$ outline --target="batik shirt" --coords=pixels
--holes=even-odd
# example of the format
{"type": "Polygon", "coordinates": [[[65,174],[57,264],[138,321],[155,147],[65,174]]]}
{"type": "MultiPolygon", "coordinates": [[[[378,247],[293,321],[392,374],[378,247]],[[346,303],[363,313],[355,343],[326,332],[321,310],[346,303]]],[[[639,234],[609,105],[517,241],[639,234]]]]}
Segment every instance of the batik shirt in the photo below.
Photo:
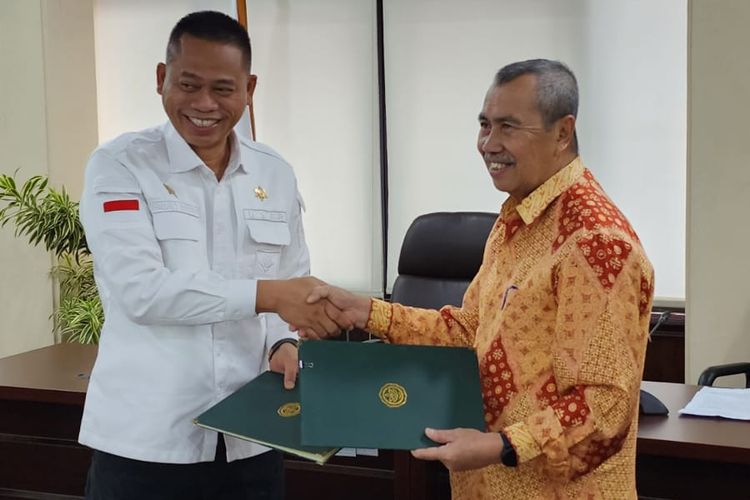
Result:
{"type": "Polygon", "coordinates": [[[653,270],[633,229],[578,157],[520,202],[510,197],[504,204],[487,241],[482,265],[466,292],[461,307],[445,306],[437,312],[373,300],[367,329],[394,343],[469,346],[476,350],[479,362],[486,430],[504,432],[517,452],[518,467],[492,465],[481,469],[450,474],[454,500],[550,498],[561,499],[593,498],[636,499],[635,468],[638,400],[653,296],[653,270]]]}

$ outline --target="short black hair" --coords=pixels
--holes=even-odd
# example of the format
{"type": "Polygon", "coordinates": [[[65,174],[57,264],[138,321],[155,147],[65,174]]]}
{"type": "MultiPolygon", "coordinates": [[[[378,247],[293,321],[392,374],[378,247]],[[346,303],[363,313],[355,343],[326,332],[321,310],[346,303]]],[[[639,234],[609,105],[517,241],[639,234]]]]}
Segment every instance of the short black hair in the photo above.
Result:
{"type": "MultiPolygon", "coordinates": [[[[537,107],[541,115],[546,129],[552,127],[556,121],[565,116],[570,115],[577,118],[579,99],[577,80],[573,72],[563,62],[545,59],[533,59],[509,64],[500,69],[495,75],[494,84],[500,86],[524,75],[531,74],[536,76],[537,107]]],[[[572,148],[574,152],[578,152],[577,134],[574,134],[572,148]]]]}
{"type": "Polygon", "coordinates": [[[180,19],[171,31],[167,47],[166,58],[167,65],[180,53],[182,36],[186,34],[204,40],[231,45],[241,49],[247,70],[250,74],[252,56],[250,39],[246,29],[237,21],[224,13],[213,11],[197,11],[189,14],[180,19]]]}

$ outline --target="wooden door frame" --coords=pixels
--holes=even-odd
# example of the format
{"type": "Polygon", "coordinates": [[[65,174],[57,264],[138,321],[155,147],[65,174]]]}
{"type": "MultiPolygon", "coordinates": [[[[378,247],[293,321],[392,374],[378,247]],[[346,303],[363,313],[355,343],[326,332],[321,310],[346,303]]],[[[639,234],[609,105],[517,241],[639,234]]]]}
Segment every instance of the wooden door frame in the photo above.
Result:
{"type": "MultiPolygon", "coordinates": [[[[249,32],[247,11],[246,0],[236,0],[237,21],[249,32]]],[[[248,106],[249,110],[249,114],[251,133],[252,136],[251,139],[256,140],[256,130],[254,116],[254,112],[253,103],[251,102],[248,106]]]]}

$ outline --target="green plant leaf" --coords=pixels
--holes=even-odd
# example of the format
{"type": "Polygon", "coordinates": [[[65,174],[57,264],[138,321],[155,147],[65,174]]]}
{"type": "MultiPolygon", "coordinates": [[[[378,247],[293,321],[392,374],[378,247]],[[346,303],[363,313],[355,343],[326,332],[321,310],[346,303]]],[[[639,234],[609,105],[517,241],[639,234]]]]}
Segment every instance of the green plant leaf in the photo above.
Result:
{"type": "Polygon", "coordinates": [[[15,236],[20,237],[26,236],[29,242],[35,246],[43,243],[45,248],[59,257],[62,253],[79,254],[90,254],[79,218],[78,203],[72,201],[64,188],[58,191],[49,186],[49,179],[44,176],[34,176],[27,180],[19,189],[15,177],[2,174],[0,178],[0,228],[11,222],[15,227],[15,236]]]}
{"type": "Polygon", "coordinates": [[[82,225],[79,218],[79,204],[71,200],[65,188],[57,190],[49,186],[49,179],[45,176],[33,176],[19,186],[15,178],[17,171],[12,176],[0,174],[0,229],[11,223],[16,237],[25,237],[33,247],[42,244],[46,250],[57,256],[57,265],[52,268],[51,273],[58,281],[60,289],[60,304],[53,314],[55,329],[66,342],[98,343],[104,319],[103,310],[93,276],[93,266],[82,225]]]}

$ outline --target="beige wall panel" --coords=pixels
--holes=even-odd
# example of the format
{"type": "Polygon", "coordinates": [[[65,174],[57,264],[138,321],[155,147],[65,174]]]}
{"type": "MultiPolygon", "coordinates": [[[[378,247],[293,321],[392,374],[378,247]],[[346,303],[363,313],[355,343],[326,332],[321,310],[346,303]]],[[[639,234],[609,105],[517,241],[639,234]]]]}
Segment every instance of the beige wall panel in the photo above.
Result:
{"type": "MultiPolygon", "coordinates": [[[[0,66],[3,70],[0,80],[0,172],[10,174],[19,169],[18,178],[24,180],[33,175],[47,174],[47,135],[46,131],[44,74],[40,2],[26,0],[3,0],[0,4],[0,66]]],[[[0,314],[2,320],[0,330],[0,357],[44,346],[52,342],[50,315],[52,311],[52,289],[48,274],[50,263],[49,255],[41,249],[30,249],[26,241],[14,238],[11,226],[0,229],[0,314]]]]}
{"type": "Polygon", "coordinates": [[[746,0],[697,0],[691,2],[689,20],[689,94],[688,181],[686,376],[688,382],[695,383],[700,372],[707,366],[734,361],[750,361],[750,262],[748,258],[750,243],[750,151],[748,147],[750,106],[750,65],[747,61],[747,51],[750,44],[750,3],[746,0]]]}
{"type": "Polygon", "coordinates": [[[64,185],[75,201],[80,198],[84,169],[88,158],[98,142],[94,37],[93,0],[78,0],[72,1],[46,0],[42,3],[42,14],[45,70],[49,171],[51,181],[57,186],[64,185]]]}
{"type": "MultiPolygon", "coordinates": [[[[75,201],[80,197],[83,173],[87,158],[97,143],[96,87],[94,61],[93,0],[59,1],[3,0],[0,4],[0,66],[7,69],[0,80],[0,172],[11,174],[18,170],[17,178],[20,183],[35,175],[48,175],[55,187],[65,186],[75,201]]],[[[51,256],[41,248],[30,248],[27,241],[13,237],[13,228],[10,224],[0,231],[0,278],[0,316],[3,320],[0,330],[0,357],[48,345],[53,342],[51,315],[53,308],[53,284],[49,277],[51,256]]]]}

